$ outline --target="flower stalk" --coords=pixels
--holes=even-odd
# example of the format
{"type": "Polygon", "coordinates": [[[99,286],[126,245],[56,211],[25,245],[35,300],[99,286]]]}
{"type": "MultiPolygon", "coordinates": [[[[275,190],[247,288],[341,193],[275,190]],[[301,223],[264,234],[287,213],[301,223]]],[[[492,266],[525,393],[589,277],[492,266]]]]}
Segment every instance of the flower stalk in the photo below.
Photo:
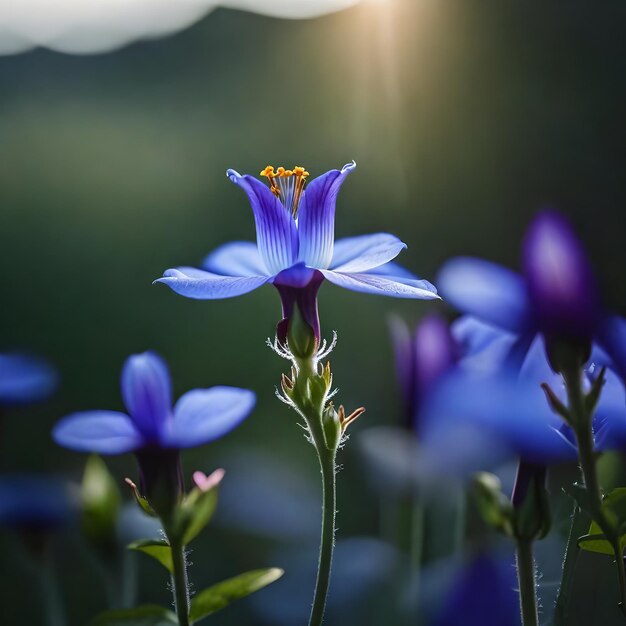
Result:
{"type": "MultiPolygon", "coordinates": [[[[569,419],[577,441],[580,467],[587,496],[588,513],[601,529],[613,549],[617,571],[620,600],[620,608],[626,615],[626,572],[624,568],[624,560],[618,531],[607,517],[603,508],[603,499],[597,471],[592,423],[594,409],[588,401],[589,396],[584,393],[582,385],[582,371],[580,366],[563,368],[562,373],[567,391],[569,419]]],[[[603,373],[599,380],[601,385],[603,373]]]]}
{"type": "Polygon", "coordinates": [[[538,618],[536,592],[536,579],[532,540],[524,539],[518,539],[516,542],[516,563],[519,586],[520,608],[523,626],[538,626],[538,618]]]}
{"type": "Polygon", "coordinates": [[[172,578],[172,588],[176,612],[180,626],[190,626],[189,618],[190,600],[186,558],[184,545],[177,539],[171,539],[170,544],[172,556],[173,569],[172,578]]]}

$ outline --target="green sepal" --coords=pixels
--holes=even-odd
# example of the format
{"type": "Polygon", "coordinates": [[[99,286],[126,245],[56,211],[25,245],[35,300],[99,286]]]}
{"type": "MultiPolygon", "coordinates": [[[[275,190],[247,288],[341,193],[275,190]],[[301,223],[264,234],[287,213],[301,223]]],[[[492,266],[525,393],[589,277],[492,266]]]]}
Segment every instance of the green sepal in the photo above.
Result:
{"type": "Polygon", "coordinates": [[[157,561],[171,573],[173,574],[173,564],[171,548],[167,541],[163,540],[144,539],[142,540],[138,540],[128,544],[127,548],[135,551],[143,552],[157,561]]]}
{"type": "Polygon", "coordinates": [[[121,495],[116,482],[101,457],[91,454],[86,463],[80,490],[82,509],[82,515],[81,524],[83,532],[88,539],[98,544],[107,543],[113,540],[115,536],[117,519],[121,502],[121,495]]]}
{"type": "Polygon", "coordinates": [[[152,517],[158,517],[157,513],[154,510],[147,499],[142,495],[140,493],[137,486],[130,478],[126,478],[125,481],[131,489],[137,503],[142,511],[146,514],[152,517]]]}
{"type": "Polygon", "coordinates": [[[593,382],[590,390],[585,397],[585,406],[588,414],[592,415],[595,411],[600,398],[601,393],[605,383],[606,367],[602,367],[599,374],[593,382]]]}
{"type": "Polygon", "coordinates": [[[203,590],[192,599],[189,616],[191,621],[200,620],[224,608],[233,602],[249,595],[276,581],[284,574],[284,570],[277,568],[267,568],[247,572],[221,582],[203,590]]]}
{"type": "Polygon", "coordinates": [[[218,496],[218,490],[216,486],[207,491],[203,491],[197,487],[192,490],[184,499],[178,507],[175,516],[175,534],[180,537],[183,545],[189,544],[194,538],[198,536],[211,519],[216,508],[218,496]]]}
{"type": "Polygon", "coordinates": [[[136,608],[107,611],[99,615],[91,621],[89,626],[169,626],[178,624],[178,620],[175,614],[171,611],[163,607],[156,605],[143,605],[136,608]]]}
{"type": "Polygon", "coordinates": [[[293,356],[297,359],[310,359],[317,351],[319,345],[312,327],[306,322],[302,314],[298,305],[295,306],[288,322],[287,339],[288,348],[293,356]]]}

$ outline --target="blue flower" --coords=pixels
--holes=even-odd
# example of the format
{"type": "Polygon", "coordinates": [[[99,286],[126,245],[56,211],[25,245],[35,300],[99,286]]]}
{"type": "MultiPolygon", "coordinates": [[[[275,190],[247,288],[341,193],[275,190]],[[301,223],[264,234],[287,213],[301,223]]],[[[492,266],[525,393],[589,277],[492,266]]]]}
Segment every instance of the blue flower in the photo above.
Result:
{"type": "Polygon", "coordinates": [[[122,395],[128,413],[105,410],[86,411],[72,414],[58,422],[53,431],[53,438],[59,445],[78,451],[111,455],[155,449],[176,450],[199,446],[219,438],[241,423],[251,411],[255,403],[255,394],[248,390],[224,386],[188,391],[172,406],[171,382],[167,366],[161,358],[151,351],[129,357],[124,364],[121,381],[122,395]]]}
{"type": "Polygon", "coordinates": [[[611,365],[626,379],[626,320],[606,315],[602,310],[596,284],[583,250],[568,222],[553,210],[539,213],[528,229],[524,245],[524,274],[520,275],[504,267],[476,258],[456,258],[445,264],[437,278],[443,294],[451,304],[470,317],[462,322],[460,332],[473,353],[479,355],[487,349],[489,360],[498,354],[502,362],[520,366],[536,335],[540,333],[546,338],[551,365],[555,365],[549,346],[556,340],[571,342],[582,347],[583,361],[588,360],[593,340],[607,352],[611,365]]]}
{"type": "Polygon", "coordinates": [[[241,175],[232,169],[227,171],[228,178],[247,193],[255,219],[257,242],[233,242],[220,247],[205,259],[201,269],[186,267],[167,270],[157,282],[162,282],[181,295],[197,299],[221,299],[245,294],[267,283],[273,284],[280,293],[283,310],[283,323],[278,326],[278,337],[284,344],[288,322],[297,306],[319,342],[320,331],[317,309],[317,292],[324,279],[351,290],[402,298],[433,299],[438,297],[433,285],[391,262],[407,246],[395,236],[384,233],[334,240],[335,205],[340,186],[356,164],[351,162],[340,170],[332,170],[314,179],[304,188],[308,172],[299,167],[289,170],[269,166],[260,173],[269,179],[269,188],[251,175],[241,175]]]}
{"type": "Polygon", "coordinates": [[[456,626],[461,623],[465,626],[520,626],[519,607],[519,596],[516,590],[518,585],[512,560],[485,555],[478,555],[465,565],[454,582],[440,613],[433,622],[433,626],[456,626]]]}
{"type": "MultiPolygon", "coordinates": [[[[429,395],[421,416],[423,448],[430,464],[452,474],[466,474],[476,470],[488,468],[511,457],[518,457],[528,463],[542,465],[575,460],[577,456],[576,441],[571,428],[550,409],[541,387],[543,383],[548,384],[562,402],[566,402],[566,392],[562,378],[553,372],[548,363],[541,337],[536,337],[525,354],[522,364],[514,367],[502,362],[502,354],[508,352],[514,340],[506,332],[499,336],[492,328],[485,346],[460,361],[458,367],[445,376],[429,395]]],[[[608,370],[605,384],[595,413],[593,425],[595,445],[598,450],[621,448],[626,444],[626,395],[621,380],[608,370]]],[[[590,365],[585,372],[585,383],[590,386],[598,372],[596,365],[590,365]]],[[[474,321],[462,319],[464,330],[474,321]]],[[[474,348],[480,345],[473,335],[474,348]]]]}
{"type": "Polygon", "coordinates": [[[406,324],[398,318],[393,318],[391,322],[391,330],[396,366],[396,371],[404,401],[405,425],[419,432],[419,413],[425,399],[440,379],[455,366],[460,356],[460,348],[452,335],[448,324],[438,315],[430,314],[421,321],[412,334],[406,324]]]}
{"type": "Polygon", "coordinates": [[[66,485],[59,480],[51,477],[26,474],[7,475],[0,478],[0,525],[21,530],[53,530],[68,524],[77,511],[77,504],[73,503],[66,485]]]}
{"type": "Polygon", "coordinates": [[[18,405],[38,401],[43,399],[53,392],[57,383],[57,376],[55,371],[47,362],[42,359],[21,354],[0,354],[0,406],[18,405]]]}

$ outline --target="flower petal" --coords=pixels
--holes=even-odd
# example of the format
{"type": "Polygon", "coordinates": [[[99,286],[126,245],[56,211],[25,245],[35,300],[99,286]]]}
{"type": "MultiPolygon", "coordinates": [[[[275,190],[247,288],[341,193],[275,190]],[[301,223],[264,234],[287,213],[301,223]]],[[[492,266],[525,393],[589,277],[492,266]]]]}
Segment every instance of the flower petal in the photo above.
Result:
{"type": "Polygon", "coordinates": [[[329,270],[321,270],[324,276],[330,281],[339,286],[355,291],[401,298],[426,299],[439,299],[436,290],[428,281],[408,279],[403,277],[396,277],[371,273],[340,273],[329,270]]]}
{"type": "Polygon", "coordinates": [[[406,244],[393,235],[386,233],[375,234],[343,239],[336,242],[335,252],[330,266],[333,270],[346,273],[367,271],[381,266],[395,258],[402,250],[406,248],[406,244]]]}
{"type": "MultiPolygon", "coordinates": [[[[406,279],[415,281],[416,280],[422,280],[422,282],[427,282],[415,275],[411,271],[392,261],[386,263],[371,270],[366,271],[365,273],[393,277],[397,280],[401,280],[406,279]]],[[[434,291],[435,289],[434,285],[430,283],[429,284],[434,291]]]]}
{"type": "Polygon", "coordinates": [[[269,280],[269,276],[224,276],[189,267],[182,267],[166,270],[163,277],[154,281],[165,284],[178,294],[194,299],[220,299],[233,297],[245,294],[261,286],[269,280]]]}
{"type": "Polygon", "coordinates": [[[290,213],[273,194],[267,186],[252,176],[240,174],[230,168],[226,174],[232,181],[245,191],[249,198],[255,219],[258,249],[266,267],[270,273],[275,274],[295,263],[298,257],[298,235],[295,222],[290,213]]]}
{"type": "Polygon", "coordinates": [[[122,393],[125,405],[135,425],[148,441],[159,442],[162,433],[171,417],[172,401],[171,381],[167,365],[159,356],[151,352],[147,352],[130,356],[124,364],[121,379],[122,393]]]}
{"type": "Polygon", "coordinates": [[[256,400],[255,394],[251,391],[234,387],[219,386],[208,389],[201,389],[193,390],[183,395],[176,404],[174,411],[174,418],[166,436],[167,444],[173,447],[185,448],[198,446],[219,438],[237,426],[247,417],[254,407],[256,400]]]}
{"type": "Polygon", "coordinates": [[[602,323],[599,334],[598,341],[611,358],[613,366],[625,382],[626,380],[626,319],[615,315],[606,318],[602,323]]]}
{"type": "Polygon", "coordinates": [[[487,468],[484,463],[490,450],[505,452],[512,456],[520,456],[529,462],[546,463],[576,458],[576,451],[558,431],[562,421],[551,413],[539,384],[530,380],[520,381],[516,371],[504,371],[494,375],[477,374],[461,371],[449,376],[430,394],[422,418],[422,440],[426,449],[439,447],[439,451],[431,450],[434,454],[442,454],[443,444],[447,445],[447,455],[465,459],[464,472],[487,468]]]}
{"type": "Polygon", "coordinates": [[[332,170],[314,179],[309,183],[304,191],[298,216],[298,228],[300,247],[299,260],[314,268],[324,269],[330,266],[333,255],[334,229],[336,199],[340,188],[347,175],[356,167],[356,162],[345,165],[341,170],[332,170]]]}
{"type": "Polygon", "coordinates": [[[94,452],[107,455],[121,454],[132,451],[142,446],[143,439],[130,417],[124,413],[111,411],[88,411],[71,414],[59,421],[55,426],[52,432],[53,439],[59,445],[80,452],[94,452]]]}
{"type": "Polygon", "coordinates": [[[5,405],[19,404],[41,400],[53,391],[57,382],[57,375],[51,366],[42,359],[20,354],[0,354],[0,404],[5,405]]]}
{"type": "Polygon", "coordinates": [[[594,426],[597,448],[601,450],[613,449],[622,451],[626,449],[626,394],[623,383],[613,372],[607,371],[605,375],[605,381],[596,410],[594,420],[594,426]]]}
{"type": "Polygon", "coordinates": [[[470,370],[497,373],[503,366],[522,367],[528,349],[536,334],[532,333],[525,333],[520,336],[496,326],[484,322],[470,315],[465,315],[454,322],[452,326],[453,335],[462,347],[463,357],[461,362],[462,366],[470,370]]]}
{"type": "Polygon", "coordinates": [[[258,276],[269,275],[260,254],[257,246],[254,242],[236,241],[221,246],[208,255],[204,260],[201,267],[210,272],[221,275],[230,276],[258,276]]]}
{"type": "Polygon", "coordinates": [[[516,332],[527,329],[531,323],[531,309],[524,279],[516,273],[501,266],[475,258],[459,257],[447,262],[438,275],[438,285],[445,299],[462,312],[475,316],[485,322],[516,332]]]}

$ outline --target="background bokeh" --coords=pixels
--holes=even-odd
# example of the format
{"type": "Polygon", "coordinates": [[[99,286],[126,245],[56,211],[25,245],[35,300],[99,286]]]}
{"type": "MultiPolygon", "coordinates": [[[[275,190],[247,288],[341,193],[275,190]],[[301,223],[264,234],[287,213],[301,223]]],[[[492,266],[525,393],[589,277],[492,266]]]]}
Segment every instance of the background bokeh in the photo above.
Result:
{"type": "MultiPolygon", "coordinates": [[[[220,515],[193,552],[192,580],[197,589],[247,568],[275,565],[287,568],[284,581],[214,618],[221,624],[297,624],[309,604],[318,528],[318,469],[294,416],[273,397],[284,364],[264,346],[279,316],[278,298],[270,286],[233,301],[190,302],[151,282],[170,266],[195,264],[221,242],[254,238],[253,220],[244,195],[224,177],[227,167],[256,174],[265,164],[304,165],[314,175],[354,159],[359,166],[341,190],[337,214],[337,236],[389,230],[409,244],[400,261],[421,276],[433,281],[440,264],[452,255],[473,254],[517,267],[523,229],[537,208],[554,205],[571,218],[589,250],[611,306],[625,314],[626,153],[625,8],[622,3],[492,2],[470,3],[459,0],[380,0],[312,20],[290,21],[220,8],[193,27],[169,39],[139,43],[106,55],[80,57],[40,50],[0,60],[0,349],[22,348],[44,355],[58,366],[63,382],[52,402],[10,413],[1,425],[1,469],[59,472],[78,480],[85,457],[56,448],[48,435],[55,420],[72,410],[121,407],[118,377],[124,357],[133,352],[154,348],[169,361],[177,395],[192,388],[226,383],[255,389],[260,400],[253,416],[225,440],[185,455],[185,470],[226,467],[220,515]]],[[[384,299],[343,291],[327,283],[319,293],[323,332],[339,331],[339,343],[332,360],[341,403],[368,408],[341,454],[339,536],[350,540],[338,549],[349,556],[335,574],[329,624],[401,624],[384,612],[396,602],[388,591],[402,566],[395,547],[384,541],[385,508],[354,442],[365,429],[400,419],[386,319],[393,311],[412,323],[429,310],[449,312],[442,304],[384,299]],[[368,602],[346,583],[359,572],[368,602]]],[[[74,624],[82,624],[105,606],[101,587],[72,537],[60,546],[63,589],[74,624]]],[[[0,559],[0,600],[6,624],[35,624],[39,618],[25,572],[0,559]]],[[[141,600],[169,603],[163,574],[151,561],[138,557],[141,600]]],[[[593,581],[612,580],[603,558],[587,557],[593,581]]],[[[137,475],[131,458],[118,458],[109,464],[118,478],[137,475]]],[[[431,583],[448,575],[433,557],[431,583]]],[[[3,555],[14,555],[12,540],[2,538],[3,555]]],[[[549,564],[558,578],[559,544],[549,564]]]]}

